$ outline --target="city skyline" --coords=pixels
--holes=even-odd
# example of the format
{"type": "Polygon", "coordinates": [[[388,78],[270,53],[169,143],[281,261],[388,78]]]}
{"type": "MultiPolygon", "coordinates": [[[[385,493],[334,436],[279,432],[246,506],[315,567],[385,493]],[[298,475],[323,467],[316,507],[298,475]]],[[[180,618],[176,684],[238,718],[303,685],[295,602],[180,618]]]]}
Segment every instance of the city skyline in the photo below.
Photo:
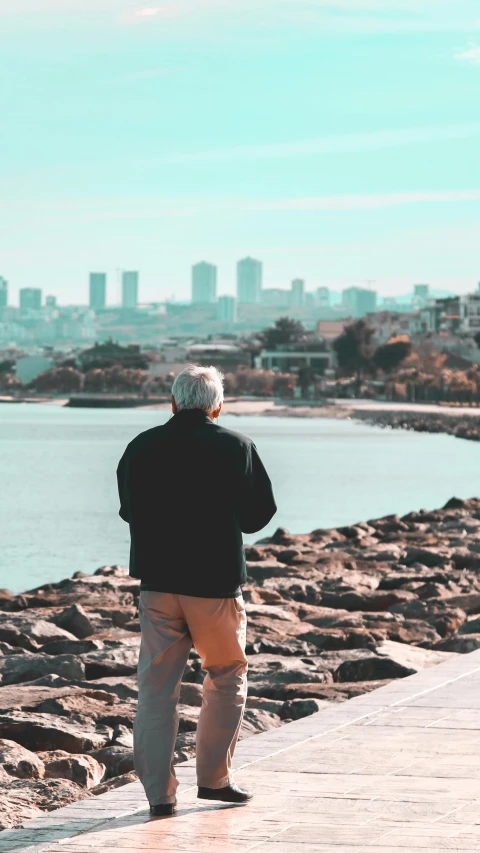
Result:
{"type": "Polygon", "coordinates": [[[0,242],[1,274],[9,280],[13,299],[20,288],[32,286],[55,292],[63,303],[78,298],[89,270],[141,269],[143,300],[189,297],[189,268],[204,256],[218,265],[221,294],[235,294],[235,260],[248,254],[263,259],[265,288],[302,277],[311,289],[327,284],[339,289],[371,279],[384,295],[405,292],[417,281],[460,293],[468,290],[479,277],[480,182],[476,183],[480,123],[473,119],[480,92],[480,27],[476,0],[294,0],[221,0],[163,0],[160,6],[127,0],[83,0],[82,4],[42,0],[2,0],[0,12],[3,75],[9,82],[1,91],[2,124],[9,129],[0,142],[0,242]]]}
{"type": "MultiPolygon", "coordinates": [[[[163,298],[144,299],[140,289],[141,271],[115,270],[115,276],[121,287],[115,286],[115,294],[120,288],[120,293],[112,299],[108,270],[88,272],[86,297],[59,304],[87,306],[94,310],[117,307],[133,309],[143,304],[176,302],[195,305],[217,303],[220,299],[233,300],[239,304],[280,304],[275,297],[282,294],[290,297],[289,304],[292,308],[303,306],[318,307],[330,304],[330,298],[334,297],[333,304],[338,303],[338,297],[348,304],[350,291],[357,291],[374,296],[373,302],[366,300],[373,310],[378,299],[395,303],[396,297],[400,304],[410,299],[413,303],[437,296],[446,295],[451,292],[436,288],[429,283],[412,283],[409,291],[399,294],[384,294],[372,285],[376,283],[370,280],[363,282],[348,282],[338,288],[325,285],[312,288],[302,279],[297,277],[279,287],[263,287],[263,262],[248,256],[236,262],[236,288],[234,294],[218,291],[218,267],[204,260],[193,264],[190,273],[190,292],[186,299],[163,298]],[[315,304],[308,300],[315,295],[315,304]]],[[[19,288],[17,302],[12,301],[12,289],[7,279],[0,275],[0,289],[1,307],[21,307],[23,298],[29,299],[29,294],[35,293],[37,303],[56,308],[58,296],[46,293],[42,288],[19,288]]],[[[480,280],[470,287],[465,292],[479,292],[480,280]]]]}

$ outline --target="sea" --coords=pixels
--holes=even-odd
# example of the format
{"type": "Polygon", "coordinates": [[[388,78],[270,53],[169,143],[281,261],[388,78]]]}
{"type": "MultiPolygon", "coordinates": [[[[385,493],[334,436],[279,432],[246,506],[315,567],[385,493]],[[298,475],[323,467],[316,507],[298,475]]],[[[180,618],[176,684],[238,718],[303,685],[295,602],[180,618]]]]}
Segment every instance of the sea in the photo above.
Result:
{"type": "MultiPolygon", "coordinates": [[[[116,564],[128,565],[129,527],[120,519],[115,469],[128,442],[137,434],[169,419],[169,412],[144,409],[79,409],[46,404],[0,404],[0,409],[0,587],[19,592],[71,576],[75,571],[92,572],[100,566],[116,564]]],[[[284,527],[293,533],[304,533],[320,527],[336,527],[395,513],[442,507],[451,496],[466,498],[480,495],[480,444],[448,436],[378,428],[347,420],[308,418],[223,415],[221,424],[252,437],[270,474],[278,505],[277,515],[262,532],[244,537],[248,543],[272,534],[277,527],[284,527]]],[[[215,536],[215,520],[212,516],[212,542],[215,536]]],[[[168,493],[168,481],[158,485],[168,493]]]]}

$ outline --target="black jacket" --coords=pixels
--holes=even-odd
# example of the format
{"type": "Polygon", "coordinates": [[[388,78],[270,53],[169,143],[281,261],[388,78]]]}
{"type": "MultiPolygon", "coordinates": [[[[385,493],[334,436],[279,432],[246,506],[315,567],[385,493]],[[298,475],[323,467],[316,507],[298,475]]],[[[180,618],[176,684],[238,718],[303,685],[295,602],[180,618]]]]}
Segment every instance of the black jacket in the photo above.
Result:
{"type": "Polygon", "coordinates": [[[118,465],[117,473],[120,502],[119,515],[130,524],[130,575],[141,579],[143,587],[173,593],[207,597],[230,597],[238,594],[240,585],[247,581],[242,532],[255,532],[263,528],[276,512],[271,483],[252,440],[242,435],[219,426],[199,409],[180,411],[166,423],[139,434],[127,447],[118,465]]]}

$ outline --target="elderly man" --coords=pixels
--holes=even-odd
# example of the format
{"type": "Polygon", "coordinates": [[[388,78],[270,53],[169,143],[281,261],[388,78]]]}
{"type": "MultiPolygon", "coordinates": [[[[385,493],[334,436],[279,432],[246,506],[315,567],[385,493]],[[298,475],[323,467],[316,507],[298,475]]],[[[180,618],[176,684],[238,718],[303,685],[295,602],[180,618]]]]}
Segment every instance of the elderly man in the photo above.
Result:
{"type": "Polygon", "coordinates": [[[238,803],[247,802],[253,794],[236,786],[231,774],[231,762],[243,716],[247,691],[246,616],[241,587],[246,579],[242,532],[258,532],[277,512],[270,481],[251,439],[217,425],[223,402],[223,377],[216,369],[191,366],[178,375],[172,387],[172,419],[140,434],[126,448],[117,469],[121,517],[131,526],[130,575],[141,580],[139,612],[142,635],[138,671],[139,701],[134,726],[134,763],[147,795],[152,815],[172,815],[175,811],[177,782],[172,761],[178,728],[177,706],[182,676],[193,644],[199,655],[204,672],[203,699],[197,730],[197,766],[198,798],[238,803]]]}

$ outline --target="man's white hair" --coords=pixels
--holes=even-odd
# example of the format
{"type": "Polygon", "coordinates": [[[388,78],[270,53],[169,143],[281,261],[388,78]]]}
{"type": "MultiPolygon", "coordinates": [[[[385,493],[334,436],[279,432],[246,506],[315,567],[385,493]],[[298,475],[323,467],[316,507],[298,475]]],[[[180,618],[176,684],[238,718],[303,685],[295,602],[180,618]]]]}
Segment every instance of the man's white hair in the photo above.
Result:
{"type": "Polygon", "coordinates": [[[223,401],[224,394],[223,389],[223,374],[213,366],[205,367],[191,365],[178,374],[173,383],[172,392],[178,410],[187,409],[199,409],[205,412],[210,413],[217,410],[223,401]]]}

